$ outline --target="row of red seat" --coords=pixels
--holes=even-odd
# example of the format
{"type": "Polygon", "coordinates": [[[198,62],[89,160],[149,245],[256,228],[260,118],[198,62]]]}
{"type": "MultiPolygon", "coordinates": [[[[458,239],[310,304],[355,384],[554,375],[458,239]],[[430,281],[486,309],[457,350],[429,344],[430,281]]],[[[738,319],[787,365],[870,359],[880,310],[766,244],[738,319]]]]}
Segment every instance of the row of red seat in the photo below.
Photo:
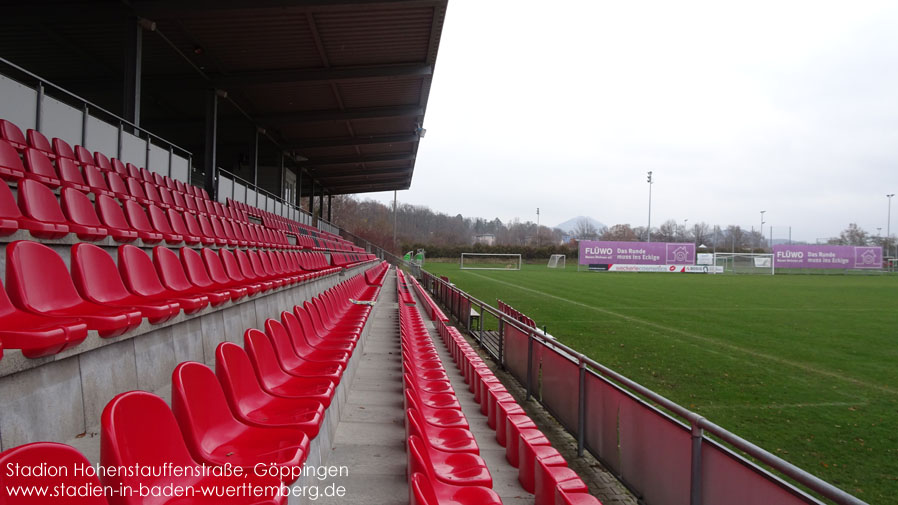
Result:
{"type": "Polygon", "coordinates": [[[34,358],[54,354],[78,344],[86,338],[88,329],[96,330],[104,339],[118,336],[134,329],[144,317],[152,324],[160,324],[178,315],[182,309],[186,315],[195,313],[209,305],[215,306],[280,287],[339,272],[343,268],[329,265],[323,253],[243,250],[181,248],[178,253],[163,246],[154,247],[152,259],[141,249],[131,245],[121,245],[118,249],[118,266],[106,251],[94,245],[82,242],[71,247],[71,275],[60,256],[50,248],[37,242],[15,241],[7,245],[6,271],[6,291],[0,285],[0,339],[6,349],[21,349],[25,357],[34,358]]]}
{"type": "Polygon", "coordinates": [[[455,327],[439,321],[438,328],[441,337],[463,375],[483,414],[487,416],[488,425],[495,430],[497,442],[506,448],[506,460],[519,470],[518,479],[524,488],[535,495],[535,505],[601,505],[598,499],[588,493],[588,487],[568,465],[563,456],[551,446],[550,442],[473,348],[455,327]]]}
{"type": "MultiPolygon", "coordinates": [[[[174,469],[210,467],[241,467],[244,475],[176,474],[172,472],[151,476],[125,472],[103,474],[100,479],[70,471],[66,475],[33,477],[0,474],[0,503],[19,505],[37,503],[34,499],[9,495],[14,486],[43,486],[64,485],[94,489],[101,485],[116,490],[174,486],[223,490],[254,486],[232,496],[205,496],[199,493],[188,501],[193,504],[254,505],[284,505],[287,500],[280,488],[297,480],[308,453],[310,440],[318,435],[325,413],[368,318],[372,307],[350,303],[351,299],[375,300],[381,288],[367,284],[361,273],[291,310],[282,312],[280,320],[266,320],[266,333],[251,328],[244,333],[244,347],[226,341],[217,347],[215,371],[198,362],[181,362],[173,372],[171,409],[159,396],[143,391],[124,392],[111,400],[102,413],[100,465],[107,468],[164,467],[171,464],[174,469]],[[275,467],[276,476],[257,476],[258,464],[275,467]]],[[[0,466],[45,464],[64,469],[89,464],[77,450],[63,444],[39,442],[10,449],[0,454],[0,466]]],[[[145,503],[145,497],[116,492],[109,496],[88,496],[76,502],[85,505],[136,505],[145,503]]],[[[152,502],[161,505],[187,503],[184,498],[159,496],[152,502]]]]}
{"type": "Polygon", "coordinates": [[[497,303],[500,311],[507,315],[513,319],[526,325],[533,328],[537,328],[535,321],[512,307],[501,300],[497,299],[497,303]]]}
{"type": "Polygon", "coordinates": [[[18,181],[18,205],[8,186],[0,183],[0,235],[8,235],[20,229],[28,230],[33,237],[44,239],[62,238],[71,232],[86,241],[97,241],[110,237],[119,242],[132,242],[140,238],[146,245],[164,241],[169,244],[207,245],[298,249],[302,246],[289,244],[285,235],[254,224],[248,224],[213,215],[199,214],[195,215],[170,208],[166,210],[151,203],[145,207],[133,200],[118,201],[105,195],[97,195],[94,203],[83,193],[71,187],[62,188],[59,201],[51,189],[34,180],[25,179],[18,181]]]}
{"type": "Polygon", "coordinates": [[[405,274],[401,270],[397,269],[397,288],[400,305],[408,305],[410,306],[417,305],[411,293],[405,274]]]}
{"type": "Polygon", "coordinates": [[[419,296],[424,302],[427,311],[431,321],[439,321],[448,324],[449,319],[430,296],[426,293],[424,289],[417,280],[417,279],[412,276],[408,276],[408,278],[415,289],[419,296]]]}
{"type": "MultiPolygon", "coordinates": [[[[104,172],[113,172],[124,178],[130,177],[153,183],[160,187],[205,200],[211,200],[205,189],[186,184],[143,168],[139,168],[132,164],[127,164],[115,158],[110,158],[100,152],[92,153],[82,146],[76,145],[74,149],[64,140],[55,137],[51,143],[39,130],[27,129],[27,135],[23,135],[21,129],[10,121],[0,119],[0,138],[25,157],[30,149],[57,163],[57,168],[62,172],[63,167],[74,166],[87,167],[89,166],[104,172]],[[59,160],[67,160],[60,165],[59,160]]],[[[0,165],[0,176],[6,177],[0,165]]],[[[13,178],[22,178],[21,174],[13,178]]],[[[6,156],[0,156],[1,161],[6,156]]]]}
{"type": "MultiPolygon", "coordinates": [[[[481,505],[502,504],[501,499],[492,489],[492,478],[486,464],[479,455],[479,448],[473,435],[430,336],[420,314],[414,306],[399,304],[400,330],[404,379],[404,392],[408,459],[409,499],[411,505],[481,505]]],[[[403,282],[397,276],[397,287],[403,282]]]]}

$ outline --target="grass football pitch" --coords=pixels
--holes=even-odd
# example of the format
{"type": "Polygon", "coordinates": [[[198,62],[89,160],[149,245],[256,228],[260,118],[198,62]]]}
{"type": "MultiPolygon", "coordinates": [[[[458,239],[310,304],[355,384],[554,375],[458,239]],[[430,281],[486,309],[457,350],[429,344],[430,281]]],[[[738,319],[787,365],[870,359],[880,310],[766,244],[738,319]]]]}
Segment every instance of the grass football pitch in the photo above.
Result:
{"type": "Polygon", "coordinates": [[[521,271],[460,270],[457,263],[427,262],[425,269],[436,275],[445,275],[460,288],[495,307],[497,297],[528,315],[562,342],[739,435],[872,504],[896,503],[898,492],[898,276],[637,274],[577,272],[575,263],[564,270],[547,269],[545,265],[524,265],[521,271]]]}

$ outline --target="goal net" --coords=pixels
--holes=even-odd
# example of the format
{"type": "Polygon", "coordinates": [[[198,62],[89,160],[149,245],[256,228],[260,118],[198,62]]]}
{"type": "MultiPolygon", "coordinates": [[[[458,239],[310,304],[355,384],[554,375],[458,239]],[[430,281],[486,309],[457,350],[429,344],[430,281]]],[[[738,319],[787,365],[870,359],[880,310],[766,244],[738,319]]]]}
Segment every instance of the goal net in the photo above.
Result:
{"type": "Polygon", "coordinates": [[[503,254],[481,253],[462,253],[460,261],[460,269],[483,270],[521,270],[521,254],[503,254]]]}
{"type": "Polygon", "coordinates": [[[554,254],[550,256],[547,266],[549,268],[559,268],[563,269],[567,266],[565,264],[566,256],[562,254],[554,254]]]}
{"type": "Polygon", "coordinates": [[[773,275],[775,271],[773,254],[765,253],[714,253],[715,266],[723,267],[723,273],[748,274],[762,274],[773,275]]]}

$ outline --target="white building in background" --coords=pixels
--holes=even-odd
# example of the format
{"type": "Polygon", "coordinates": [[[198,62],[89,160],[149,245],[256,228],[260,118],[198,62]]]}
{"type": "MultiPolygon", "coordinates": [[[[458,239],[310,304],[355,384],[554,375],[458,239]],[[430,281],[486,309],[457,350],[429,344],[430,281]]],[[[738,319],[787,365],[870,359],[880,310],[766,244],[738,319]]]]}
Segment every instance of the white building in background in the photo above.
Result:
{"type": "Polygon", "coordinates": [[[483,244],[489,246],[495,245],[496,239],[494,234],[481,234],[475,236],[474,243],[477,244],[483,244]]]}

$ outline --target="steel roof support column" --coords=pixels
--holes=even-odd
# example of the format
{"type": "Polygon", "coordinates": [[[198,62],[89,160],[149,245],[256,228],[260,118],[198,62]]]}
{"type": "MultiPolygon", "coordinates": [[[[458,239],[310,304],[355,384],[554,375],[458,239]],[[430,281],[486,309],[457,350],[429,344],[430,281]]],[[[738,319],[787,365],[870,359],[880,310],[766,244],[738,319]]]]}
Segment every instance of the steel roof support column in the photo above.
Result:
{"type": "Polygon", "coordinates": [[[208,91],[206,105],[205,130],[204,182],[204,187],[210,195],[213,200],[217,201],[217,193],[215,190],[218,181],[217,166],[217,134],[218,112],[218,104],[219,92],[215,89],[208,91]]]}
{"type": "Polygon", "coordinates": [[[328,196],[327,205],[327,218],[328,222],[332,222],[332,207],[333,195],[329,194],[328,196]]]}
{"type": "Polygon", "coordinates": [[[313,178],[311,181],[311,189],[309,199],[309,212],[314,218],[315,214],[314,204],[315,192],[316,181],[313,178]]]}
{"type": "Polygon", "coordinates": [[[255,134],[254,143],[253,172],[253,183],[255,195],[255,201],[254,206],[258,207],[258,200],[259,196],[258,187],[259,155],[259,131],[257,127],[255,134]]]}
{"type": "Polygon", "coordinates": [[[303,175],[304,169],[298,167],[297,174],[297,190],[295,198],[295,206],[300,209],[302,209],[301,203],[301,199],[303,191],[303,175]]]}
{"type": "Polygon", "coordinates": [[[285,158],[285,154],[283,151],[279,151],[279,165],[280,175],[279,196],[282,201],[285,201],[286,170],[284,158],[285,158]]]}
{"type": "Polygon", "coordinates": [[[124,118],[136,126],[140,127],[141,101],[142,57],[143,33],[143,27],[138,19],[130,18],[128,22],[127,33],[125,39],[123,87],[123,114],[124,118]]]}
{"type": "Polygon", "coordinates": [[[324,217],[323,207],[324,205],[324,190],[323,186],[320,186],[319,200],[318,209],[318,215],[319,219],[323,219],[324,217]]]}

